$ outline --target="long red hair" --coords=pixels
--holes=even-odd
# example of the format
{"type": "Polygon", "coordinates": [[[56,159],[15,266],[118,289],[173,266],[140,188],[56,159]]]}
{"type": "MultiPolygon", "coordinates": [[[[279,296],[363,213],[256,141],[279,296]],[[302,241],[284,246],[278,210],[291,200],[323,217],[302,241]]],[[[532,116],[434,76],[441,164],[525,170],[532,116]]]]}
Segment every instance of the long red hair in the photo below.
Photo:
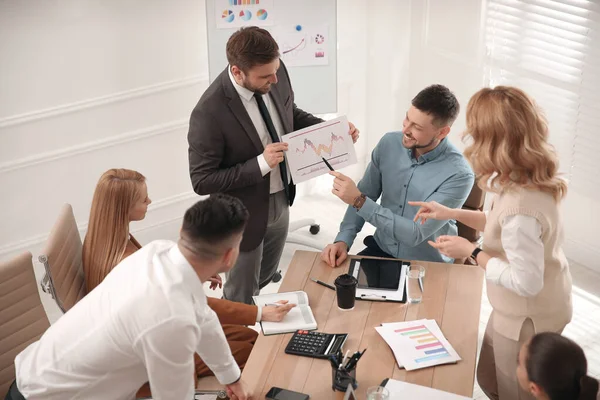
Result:
{"type": "Polygon", "coordinates": [[[102,175],[96,187],[92,203],[87,233],[83,245],[83,265],[86,283],[88,292],[95,288],[121,260],[125,251],[129,238],[130,211],[142,194],[142,189],[146,178],[138,172],[126,169],[110,169],[102,175]]]}

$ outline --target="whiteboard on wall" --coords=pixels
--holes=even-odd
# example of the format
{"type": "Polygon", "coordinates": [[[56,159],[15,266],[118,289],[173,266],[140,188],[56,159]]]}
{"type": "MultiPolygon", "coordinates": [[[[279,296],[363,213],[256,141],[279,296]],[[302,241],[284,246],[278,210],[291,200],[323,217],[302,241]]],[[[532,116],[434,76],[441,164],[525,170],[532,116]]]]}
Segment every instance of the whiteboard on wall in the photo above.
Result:
{"type": "Polygon", "coordinates": [[[206,8],[209,68],[209,78],[211,83],[226,68],[227,62],[225,49],[229,37],[241,26],[257,25],[269,30],[279,44],[280,52],[290,76],[295,96],[295,102],[298,107],[314,114],[337,113],[337,19],[336,0],[206,0],[206,8]]]}

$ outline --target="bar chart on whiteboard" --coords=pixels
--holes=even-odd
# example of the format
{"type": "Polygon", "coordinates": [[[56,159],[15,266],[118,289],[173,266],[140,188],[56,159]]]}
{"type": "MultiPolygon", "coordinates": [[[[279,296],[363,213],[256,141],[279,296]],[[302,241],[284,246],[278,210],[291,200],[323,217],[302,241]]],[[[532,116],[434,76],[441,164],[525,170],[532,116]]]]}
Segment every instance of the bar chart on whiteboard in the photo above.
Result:
{"type": "Polygon", "coordinates": [[[329,169],[323,160],[324,157],[335,170],[339,169],[357,162],[356,152],[350,135],[348,122],[346,117],[339,117],[283,136],[281,140],[289,144],[286,155],[292,177],[295,183],[299,183],[327,173],[329,169]]]}

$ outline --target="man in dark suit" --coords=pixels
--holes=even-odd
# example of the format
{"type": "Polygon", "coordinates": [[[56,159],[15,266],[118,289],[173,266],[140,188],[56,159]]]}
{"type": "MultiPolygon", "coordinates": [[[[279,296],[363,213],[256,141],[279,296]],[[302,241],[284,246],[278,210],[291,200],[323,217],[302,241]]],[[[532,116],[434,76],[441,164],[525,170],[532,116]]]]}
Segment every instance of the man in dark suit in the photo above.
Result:
{"type": "MultiPolygon", "coordinates": [[[[199,194],[227,193],[242,200],[250,215],[240,248],[240,256],[235,266],[228,274],[223,293],[226,299],[249,303],[262,287],[269,283],[277,269],[287,235],[289,220],[289,207],[295,198],[295,187],[291,180],[285,160],[288,145],[279,139],[283,135],[324,121],[296,107],[288,72],[281,61],[278,46],[268,31],[257,27],[248,27],[236,31],[228,41],[226,51],[229,64],[204,93],[192,113],[188,137],[190,174],[194,190],[199,194]]],[[[355,142],[358,137],[358,130],[350,123],[350,132],[355,142]]]]}

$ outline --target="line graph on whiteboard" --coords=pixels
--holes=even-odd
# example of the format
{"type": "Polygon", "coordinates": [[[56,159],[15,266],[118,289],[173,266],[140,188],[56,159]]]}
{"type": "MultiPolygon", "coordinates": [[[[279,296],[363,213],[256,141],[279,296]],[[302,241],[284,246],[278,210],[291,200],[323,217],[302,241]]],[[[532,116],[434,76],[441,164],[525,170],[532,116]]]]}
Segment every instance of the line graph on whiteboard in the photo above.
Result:
{"type": "Polygon", "coordinates": [[[325,157],[335,170],[356,163],[356,154],[352,140],[348,133],[348,122],[344,116],[336,119],[329,121],[285,135],[282,140],[288,143],[289,150],[286,155],[294,182],[298,183],[329,172],[329,170],[323,161],[325,157]]]}
{"type": "Polygon", "coordinates": [[[328,38],[329,29],[328,25],[311,26],[297,25],[295,27],[287,26],[281,26],[274,29],[272,33],[279,46],[281,53],[281,57],[287,66],[311,66],[328,65],[328,56],[331,49],[330,46],[335,44],[330,44],[328,38]]]}

